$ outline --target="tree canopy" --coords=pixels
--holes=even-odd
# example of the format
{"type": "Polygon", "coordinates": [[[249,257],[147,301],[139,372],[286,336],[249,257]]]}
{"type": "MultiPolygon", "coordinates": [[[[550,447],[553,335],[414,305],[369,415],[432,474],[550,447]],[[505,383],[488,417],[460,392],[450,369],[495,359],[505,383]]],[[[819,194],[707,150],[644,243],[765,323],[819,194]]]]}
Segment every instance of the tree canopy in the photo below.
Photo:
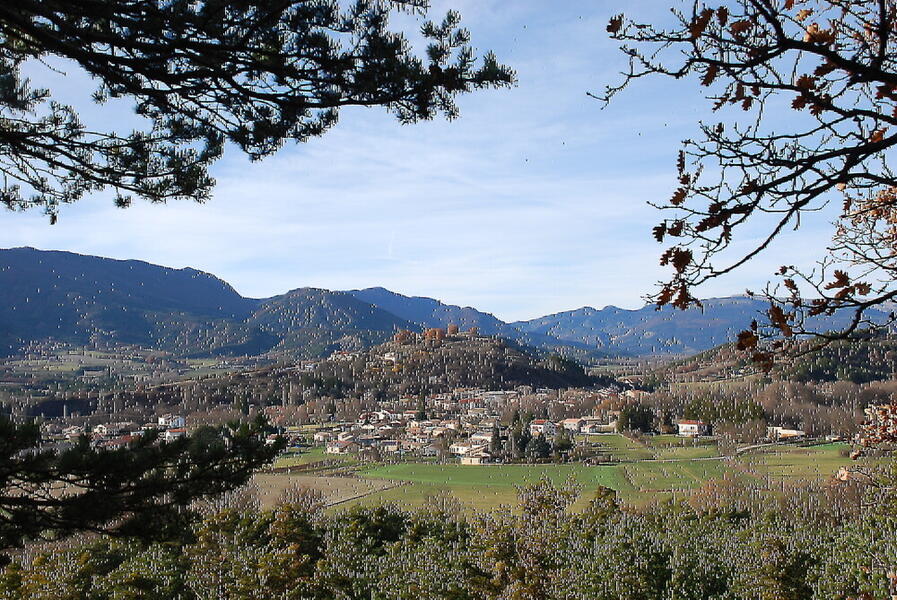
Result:
{"type": "Polygon", "coordinates": [[[190,505],[196,500],[220,494],[243,485],[257,468],[271,461],[282,448],[284,443],[266,444],[262,435],[265,423],[235,424],[229,428],[200,428],[193,435],[162,443],[157,431],[134,437],[126,447],[110,450],[94,447],[85,435],[69,449],[42,448],[39,427],[35,424],[16,424],[4,417],[0,421],[0,551],[21,546],[26,540],[55,539],[80,532],[95,532],[121,537],[137,537],[144,540],[177,539],[187,531],[192,515],[190,505]]]}
{"type": "Polygon", "coordinates": [[[621,84],[609,87],[604,97],[608,101],[633,82],[651,74],[691,80],[707,89],[705,95],[720,122],[700,123],[700,138],[685,141],[678,158],[678,184],[670,199],[655,205],[670,214],[653,230],[657,241],[669,243],[660,263],[672,267],[672,276],[662,284],[652,300],[684,308],[700,303],[692,293],[700,284],[735,271],[769,248],[785,231],[799,228],[808,214],[832,204],[840,206],[825,259],[818,265],[783,265],[778,273],[782,282],[768,285],[764,293],[771,303],[766,320],[740,335],[740,345],[762,363],[771,357],[761,340],[780,336],[771,349],[780,349],[802,334],[812,334],[821,342],[847,337],[864,328],[882,325],[865,317],[868,308],[885,306],[897,296],[897,179],[889,163],[897,138],[897,8],[894,3],[871,0],[741,0],[730,2],[695,2],[673,12],[673,24],[665,28],[616,15],[606,28],[630,60],[621,84]],[[852,311],[849,325],[836,333],[818,329],[811,317],[830,315],[837,311],[852,311]]]}
{"type": "MultiPolygon", "coordinates": [[[[105,540],[84,542],[51,552],[39,550],[0,571],[0,595],[6,598],[251,598],[261,600],[291,598],[375,598],[387,600],[503,599],[538,600],[658,600],[668,598],[712,600],[887,598],[897,593],[897,575],[894,570],[895,541],[894,492],[852,480],[764,489],[758,479],[734,478],[710,482],[685,499],[647,504],[635,510],[609,488],[599,488],[585,495],[572,483],[558,488],[546,478],[518,489],[517,510],[477,512],[448,497],[430,497],[425,506],[411,511],[394,505],[356,506],[336,512],[322,510],[321,502],[306,492],[304,502],[280,502],[269,510],[226,508],[195,524],[195,541],[185,544],[139,544],[105,540]],[[581,509],[569,510],[579,495],[581,509]]],[[[893,484],[893,475],[880,478],[882,486],[893,484]]]]}
{"type": "Polygon", "coordinates": [[[208,166],[221,156],[226,143],[234,144],[255,160],[271,155],[287,140],[301,142],[324,133],[336,123],[342,106],[382,106],[404,124],[441,115],[457,117],[456,96],[479,88],[511,85],[514,74],[489,52],[478,63],[457,12],[449,12],[441,23],[426,22],[420,31],[428,43],[424,57],[418,56],[405,36],[389,29],[389,16],[397,9],[424,14],[428,0],[359,0],[346,7],[336,0],[278,0],[270,3],[221,0],[159,2],[155,0],[24,0],[0,5],[0,203],[14,210],[41,207],[55,223],[60,206],[107,187],[115,191],[117,205],[126,206],[136,197],[156,202],[178,199],[206,200],[214,184],[208,166]],[[98,82],[92,100],[100,104],[111,98],[130,98],[148,126],[134,132],[96,131],[83,124],[75,108],[54,101],[51,90],[32,88],[21,69],[30,61],[44,61],[55,56],[76,63],[98,82]]]}

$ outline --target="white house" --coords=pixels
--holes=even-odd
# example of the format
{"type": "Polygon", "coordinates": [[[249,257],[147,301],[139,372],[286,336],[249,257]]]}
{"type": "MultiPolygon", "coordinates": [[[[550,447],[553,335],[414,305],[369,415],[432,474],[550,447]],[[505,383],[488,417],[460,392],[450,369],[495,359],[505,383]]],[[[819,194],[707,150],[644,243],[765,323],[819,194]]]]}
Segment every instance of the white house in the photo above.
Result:
{"type": "Polygon", "coordinates": [[[70,439],[78,437],[84,433],[84,429],[79,426],[69,426],[71,427],[64,428],[62,432],[64,436],[70,439]]]}
{"type": "Polygon", "coordinates": [[[542,434],[546,437],[550,437],[556,435],[557,427],[553,422],[543,419],[536,419],[531,422],[529,427],[531,435],[537,435],[542,434]]]}
{"type": "Polygon", "coordinates": [[[314,442],[321,443],[325,443],[333,440],[336,436],[335,432],[325,431],[319,431],[314,434],[313,437],[314,442]]]}
{"type": "Polygon", "coordinates": [[[493,432],[491,431],[485,432],[481,431],[473,434],[470,438],[470,442],[477,442],[489,444],[493,442],[493,432]]]}
{"type": "Polygon", "coordinates": [[[461,457],[459,462],[463,465],[477,465],[486,464],[492,462],[492,457],[490,453],[484,449],[478,448],[471,451],[461,457]]]}
{"type": "Polygon", "coordinates": [[[173,428],[166,430],[163,436],[164,441],[170,442],[187,435],[187,430],[184,428],[173,428]]]}
{"type": "Polygon", "coordinates": [[[790,429],[780,427],[771,426],[767,428],[767,437],[771,440],[777,441],[778,440],[782,440],[801,439],[806,437],[806,433],[802,430],[790,429]]]}
{"type": "Polygon", "coordinates": [[[563,428],[569,431],[576,432],[580,432],[582,428],[586,423],[585,419],[579,418],[568,418],[560,422],[563,428]]]}
{"type": "Polygon", "coordinates": [[[678,435],[686,437],[696,437],[706,435],[708,431],[708,425],[702,421],[698,420],[690,420],[684,419],[677,422],[678,431],[678,435]]]}
{"type": "Polygon", "coordinates": [[[359,445],[352,441],[338,441],[329,442],[326,447],[325,453],[330,454],[346,454],[356,452],[359,450],[359,445]]]}
{"type": "Polygon", "coordinates": [[[158,423],[161,428],[170,429],[176,429],[183,428],[187,425],[184,416],[167,414],[158,418],[158,423]]]}
{"type": "Polygon", "coordinates": [[[482,444],[477,444],[470,442],[456,442],[449,447],[449,451],[453,454],[458,456],[462,456],[479,451],[485,450],[486,446],[482,444]]]}

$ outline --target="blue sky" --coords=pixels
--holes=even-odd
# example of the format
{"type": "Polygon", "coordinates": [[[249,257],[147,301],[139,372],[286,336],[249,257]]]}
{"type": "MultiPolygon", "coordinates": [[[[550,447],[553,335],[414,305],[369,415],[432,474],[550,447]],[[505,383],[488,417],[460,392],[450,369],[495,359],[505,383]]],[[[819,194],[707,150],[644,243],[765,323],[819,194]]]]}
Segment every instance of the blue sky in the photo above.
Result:
{"type": "MultiPolygon", "coordinates": [[[[232,147],[212,171],[218,183],[210,203],[135,204],[127,210],[116,209],[106,193],[63,208],[59,223],[51,227],[41,213],[0,213],[0,247],[28,246],[147,261],[173,267],[191,266],[219,275],[246,296],[267,297],[301,286],[348,289],[380,285],[405,294],[435,297],[449,303],[475,306],[507,320],[524,319],[587,305],[637,308],[665,272],[656,264],[661,250],[649,233],[661,216],[645,202],[668,198],[674,187],[674,163],[680,140],[695,135],[697,120],[710,117],[693,81],[646,80],[622,94],[608,109],[586,95],[618,80],[623,60],[603,28],[622,3],[590,0],[434,0],[430,15],[438,19],[449,8],[459,9],[479,51],[491,49],[519,74],[517,88],[478,92],[460,99],[461,119],[402,126],[381,109],[344,110],[338,125],[324,136],[302,145],[289,145],[272,158],[253,164],[232,147]]],[[[788,234],[765,255],[738,273],[699,290],[704,297],[742,293],[745,288],[759,289],[780,264],[812,263],[830,234],[825,214],[806,221],[800,234],[788,234]]],[[[36,82],[51,85],[59,98],[80,108],[86,121],[128,129],[132,120],[128,105],[91,106],[92,83],[75,69],[61,65],[62,75],[35,68],[29,72],[36,82]]],[[[625,2],[626,12],[649,20],[663,18],[662,2],[625,2]]],[[[411,18],[402,16],[396,26],[415,29],[411,18]]]]}

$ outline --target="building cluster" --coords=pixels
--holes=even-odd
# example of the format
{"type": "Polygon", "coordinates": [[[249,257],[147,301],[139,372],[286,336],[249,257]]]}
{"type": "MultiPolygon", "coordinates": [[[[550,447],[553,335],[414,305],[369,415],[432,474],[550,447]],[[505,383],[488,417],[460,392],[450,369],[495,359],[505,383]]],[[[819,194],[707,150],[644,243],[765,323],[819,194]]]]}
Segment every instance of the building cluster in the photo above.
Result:
{"type": "Polygon", "coordinates": [[[159,417],[156,422],[146,423],[142,425],[132,422],[118,422],[97,424],[91,427],[79,425],[65,426],[54,423],[47,423],[42,426],[42,443],[54,445],[60,448],[77,441],[85,435],[90,439],[91,445],[98,448],[111,449],[126,447],[139,436],[145,435],[148,431],[158,431],[160,440],[170,442],[187,435],[186,418],[180,415],[165,414],[159,417]]]}
{"type": "Polygon", "coordinates": [[[521,386],[512,390],[492,391],[470,388],[456,389],[450,393],[433,395],[423,399],[404,398],[394,402],[381,402],[379,410],[363,412],[354,422],[335,423],[314,433],[314,443],[324,446],[327,454],[346,454],[370,452],[428,457],[455,458],[463,464],[479,464],[501,460],[497,449],[506,444],[513,426],[509,415],[526,411],[538,406],[542,412],[569,413],[590,405],[594,414],[580,417],[552,418],[532,418],[517,427],[525,427],[530,437],[541,436],[550,442],[561,430],[569,435],[609,433],[615,431],[618,410],[594,410],[604,401],[617,398],[618,390],[597,390],[572,389],[561,392],[521,386]]]}

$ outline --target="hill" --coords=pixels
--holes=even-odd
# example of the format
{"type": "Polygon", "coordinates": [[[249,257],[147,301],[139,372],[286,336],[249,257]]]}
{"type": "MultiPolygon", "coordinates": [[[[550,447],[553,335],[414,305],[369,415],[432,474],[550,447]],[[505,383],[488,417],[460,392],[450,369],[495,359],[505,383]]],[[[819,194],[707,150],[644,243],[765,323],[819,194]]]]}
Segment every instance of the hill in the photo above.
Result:
{"type": "Polygon", "coordinates": [[[407,296],[379,287],[346,292],[357,298],[426,328],[440,327],[445,328],[452,323],[464,331],[476,326],[480,334],[498,336],[538,350],[545,354],[556,354],[584,361],[608,356],[612,350],[599,350],[593,344],[572,340],[561,340],[556,337],[538,332],[524,331],[515,325],[502,321],[493,315],[473,308],[446,304],[431,298],[415,296],[407,296]]]}
{"type": "Polygon", "coordinates": [[[416,296],[407,296],[379,287],[365,289],[348,291],[347,293],[358,299],[378,307],[402,318],[429,328],[436,327],[446,327],[450,324],[454,324],[465,330],[476,326],[481,334],[509,336],[520,332],[492,315],[473,308],[445,304],[435,299],[416,296]]]}
{"type": "Polygon", "coordinates": [[[401,343],[391,341],[356,352],[339,353],[316,363],[308,370],[272,367],[254,372],[251,376],[233,375],[205,380],[196,384],[216,392],[206,394],[227,402],[227,398],[248,397],[262,403],[305,404],[337,398],[379,400],[400,398],[416,398],[423,394],[447,393],[457,388],[477,388],[489,390],[502,390],[524,385],[539,388],[559,389],[614,383],[613,379],[588,376],[579,364],[555,356],[542,359],[520,350],[501,338],[462,334],[437,341],[414,335],[401,343]]]}
{"type": "Polygon", "coordinates": [[[397,328],[414,327],[411,323],[344,293],[304,288],[264,300],[241,297],[230,285],[212,275],[192,269],[172,269],[138,261],[122,261],[63,252],[18,248],[0,251],[0,354],[14,353],[27,344],[49,339],[76,345],[102,344],[134,345],[168,351],[180,356],[253,355],[276,350],[303,356],[317,356],[341,348],[355,349],[387,340],[397,328]]]}
{"type": "MultiPolygon", "coordinates": [[[[653,304],[636,310],[630,310],[609,306],[600,310],[589,307],[554,314],[527,321],[512,323],[522,331],[554,337],[565,342],[584,344],[625,355],[636,356],[672,354],[694,354],[730,341],[769,307],[765,300],[743,296],[702,300],[703,309],[693,308],[683,311],[667,306],[658,311],[653,304]]],[[[834,329],[847,325],[849,315],[817,318],[815,325],[823,329],[834,329]]],[[[888,316],[880,311],[870,311],[869,317],[884,322],[888,316]]]]}
{"type": "MultiPolygon", "coordinates": [[[[132,345],[171,352],[177,356],[261,355],[272,352],[291,357],[325,357],[335,349],[355,350],[388,340],[397,329],[418,330],[455,324],[465,330],[476,326],[480,334],[498,336],[538,350],[542,355],[557,354],[583,361],[610,356],[633,357],[697,353],[729,341],[767,307],[763,300],[741,297],[704,300],[704,310],[679,311],[666,307],[658,312],[652,305],[633,311],[610,306],[600,310],[588,307],[510,324],[476,308],[450,305],[431,298],[406,296],[379,287],[343,292],[304,288],[266,299],[244,298],[225,282],[211,274],[189,268],[174,269],[137,261],[125,261],[61,252],[19,248],[0,251],[0,355],[14,353],[33,342],[55,340],[79,346],[132,345]]],[[[843,326],[846,316],[821,320],[823,328],[843,326]]],[[[884,313],[871,311],[870,317],[885,319],[884,313]]]]}
{"type": "Polygon", "coordinates": [[[848,381],[859,384],[877,381],[894,379],[897,372],[897,336],[879,332],[875,334],[866,334],[855,340],[835,342],[816,352],[798,357],[784,364],[778,366],[776,372],[779,378],[790,381],[803,382],[848,381]]]}
{"type": "Polygon", "coordinates": [[[238,321],[250,315],[257,301],[242,297],[228,284],[212,275],[192,269],[169,269],[138,261],[122,261],[54,251],[41,251],[30,248],[0,250],[0,329],[5,351],[11,351],[27,342],[49,338],[81,345],[100,340],[127,344],[154,345],[167,329],[190,330],[218,320],[238,321]]]}
{"type": "Polygon", "coordinates": [[[399,329],[418,329],[415,325],[375,306],[357,299],[350,294],[311,288],[301,288],[262,302],[259,307],[246,321],[249,326],[277,338],[279,342],[270,349],[277,351],[297,352],[305,356],[318,356],[330,354],[334,349],[358,350],[389,339],[399,329]]]}
{"type": "MultiPolygon", "coordinates": [[[[862,334],[850,341],[837,341],[814,352],[787,359],[780,359],[764,380],[803,383],[816,383],[842,381],[857,384],[893,380],[897,371],[897,335],[878,332],[862,334]]],[[[761,374],[744,352],[737,351],[732,343],[727,343],[687,358],[673,361],[647,374],[642,383],[651,387],[663,382],[714,382],[733,381],[761,374]]]]}

